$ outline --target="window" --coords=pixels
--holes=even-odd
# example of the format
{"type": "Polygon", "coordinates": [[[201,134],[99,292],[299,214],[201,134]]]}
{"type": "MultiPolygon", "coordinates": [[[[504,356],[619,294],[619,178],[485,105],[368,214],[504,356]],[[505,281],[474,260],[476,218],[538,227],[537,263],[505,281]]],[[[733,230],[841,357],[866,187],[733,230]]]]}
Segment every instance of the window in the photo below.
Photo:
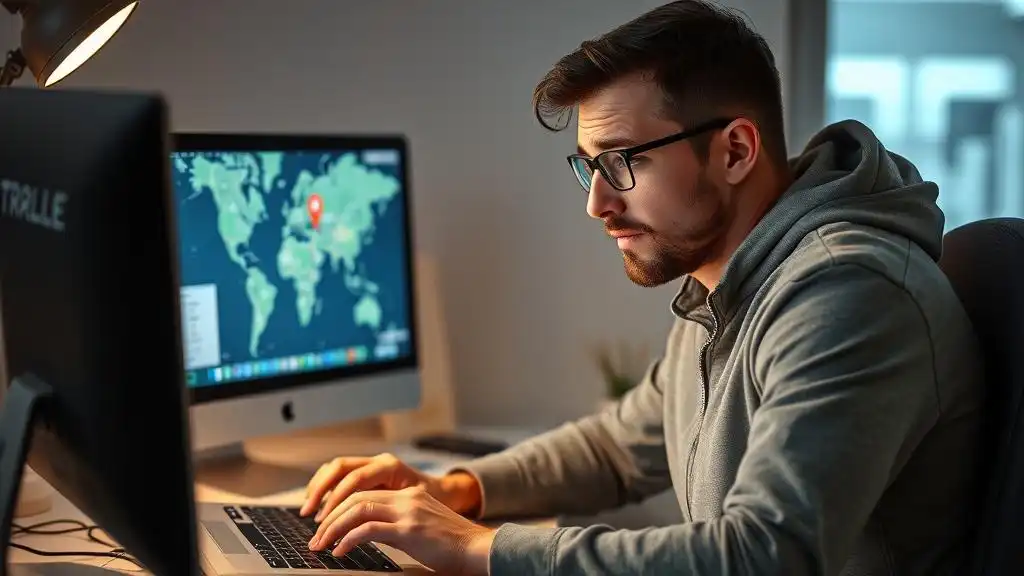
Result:
{"type": "Polygon", "coordinates": [[[828,123],[850,118],[860,120],[873,129],[888,149],[908,158],[919,167],[923,177],[939,184],[939,203],[946,215],[946,231],[970,221],[995,216],[1024,217],[1024,0],[828,0],[828,23],[825,114],[828,123]]]}

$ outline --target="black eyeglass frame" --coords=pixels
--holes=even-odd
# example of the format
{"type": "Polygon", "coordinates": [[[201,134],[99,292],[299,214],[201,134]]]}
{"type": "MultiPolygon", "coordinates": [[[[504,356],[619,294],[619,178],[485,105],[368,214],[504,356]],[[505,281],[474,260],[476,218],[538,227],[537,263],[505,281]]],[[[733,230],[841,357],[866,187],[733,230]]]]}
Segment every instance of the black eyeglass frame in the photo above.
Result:
{"type": "Polygon", "coordinates": [[[618,191],[623,192],[630,190],[635,187],[636,181],[631,162],[633,156],[661,147],[690,138],[712,130],[723,129],[733,122],[736,118],[717,118],[697,125],[692,128],[664,137],[628,148],[608,150],[603,152],[592,158],[583,154],[572,154],[566,157],[579,183],[589,195],[591,184],[590,180],[584,184],[585,177],[577,169],[576,161],[583,161],[592,173],[599,172],[606,182],[618,191]],[[605,170],[601,162],[603,158],[611,155],[616,155],[621,157],[628,171],[630,179],[630,185],[626,187],[617,186],[605,170]]]}

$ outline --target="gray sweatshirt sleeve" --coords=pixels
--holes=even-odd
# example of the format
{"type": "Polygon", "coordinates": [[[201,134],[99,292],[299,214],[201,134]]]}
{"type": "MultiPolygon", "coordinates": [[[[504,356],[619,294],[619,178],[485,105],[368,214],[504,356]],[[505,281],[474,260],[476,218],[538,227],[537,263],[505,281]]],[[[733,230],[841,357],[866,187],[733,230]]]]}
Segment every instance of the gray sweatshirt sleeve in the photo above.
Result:
{"type": "Polygon", "coordinates": [[[481,485],[484,496],[480,518],[590,514],[640,500],[670,488],[670,483],[662,423],[663,397],[659,374],[660,362],[656,361],[647,370],[641,381],[615,406],[602,412],[562,426],[497,454],[473,461],[456,469],[474,474],[481,485]]]}
{"type": "Polygon", "coordinates": [[[840,571],[901,458],[911,451],[921,431],[938,416],[931,347],[925,321],[912,298],[900,287],[874,272],[855,265],[839,265],[822,270],[793,284],[785,301],[770,303],[770,315],[752,362],[763,393],[761,405],[753,417],[746,451],[720,516],[714,520],[634,531],[616,531],[604,526],[545,529],[506,524],[498,530],[490,558],[491,576],[534,574],[543,576],[668,574],[732,576],[749,574],[834,575],[840,571]]]}

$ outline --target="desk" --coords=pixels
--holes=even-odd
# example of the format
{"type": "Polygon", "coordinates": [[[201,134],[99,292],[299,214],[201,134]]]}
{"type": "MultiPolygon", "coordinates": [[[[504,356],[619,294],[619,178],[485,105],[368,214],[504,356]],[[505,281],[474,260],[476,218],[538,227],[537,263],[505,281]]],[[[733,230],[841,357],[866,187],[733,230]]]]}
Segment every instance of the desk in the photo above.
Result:
{"type": "MultiPolygon", "coordinates": [[[[285,505],[299,505],[304,499],[305,480],[309,478],[309,471],[313,470],[326,459],[322,454],[313,455],[315,449],[304,458],[298,457],[286,467],[279,467],[281,475],[278,479],[268,477],[265,470],[255,473],[241,474],[229,467],[200,469],[196,478],[196,500],[203,502],[218,502],[285,505]],[[277,480],[302,478],[302,483],[291,482],[288,488],[270,493],[257,489],[277,480]],[[296,471],[304,466],[307,470],[297,476],[296,471]],[[260,482],[258,487],[251,482],[260,482]]],[[[420,451],[408,445],[387,445],[377,442],[354,442],[350,440],[338,445],[344,448],[332,454],[359,455],[390,451],[404,461],[429,473],[442,473],[448,468],[466,460],[452,455],[420,451]]],[[[12,547],[9,551],[9,563],[15,568],[31,565],[40,569],[40,574],[50,574],[43,569],[50,565],[73,563],[82,568],[81,576],[92,574],[87,567],[98,568],[129,574],[147,574],[131,562],[112,558],[76,557],[43,557],[12,547]]],[[[17,535],[12,541],[38,549],[52,551],[87,551],[106,552],[110,549],[88,539],[83,532],[67,535],[17,535]]],[[[39,515],[15,519],[16,524],[24,526],[55,520],[78,520],[88,525],[93,523],[70,502],[57,492],[53,492],[53,504],[50,510],[39,515]]],[[[527,431],[463,430],[487,438],[499,438],[514,443],[530,435],[527,431]]],[[[539,525],[555,525],[555,519],[539,519],[529,523],[539,525]]],[[[58,574],[79,574],[76,570],[58,574]]]]}

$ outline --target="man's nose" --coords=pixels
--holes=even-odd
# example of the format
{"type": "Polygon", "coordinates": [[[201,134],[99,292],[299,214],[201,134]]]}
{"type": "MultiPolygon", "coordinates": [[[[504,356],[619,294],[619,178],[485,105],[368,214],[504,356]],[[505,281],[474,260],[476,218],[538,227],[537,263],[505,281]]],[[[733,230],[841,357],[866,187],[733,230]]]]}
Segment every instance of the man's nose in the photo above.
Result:
{"type": "Polygon", "coordinates": [[[619,192],[607,182],[599,172],[595,172],[592,178],[587,204],[587,212],[590,217],[603,220],[610,216],[622,215],[626,207],[619,192]]]}

